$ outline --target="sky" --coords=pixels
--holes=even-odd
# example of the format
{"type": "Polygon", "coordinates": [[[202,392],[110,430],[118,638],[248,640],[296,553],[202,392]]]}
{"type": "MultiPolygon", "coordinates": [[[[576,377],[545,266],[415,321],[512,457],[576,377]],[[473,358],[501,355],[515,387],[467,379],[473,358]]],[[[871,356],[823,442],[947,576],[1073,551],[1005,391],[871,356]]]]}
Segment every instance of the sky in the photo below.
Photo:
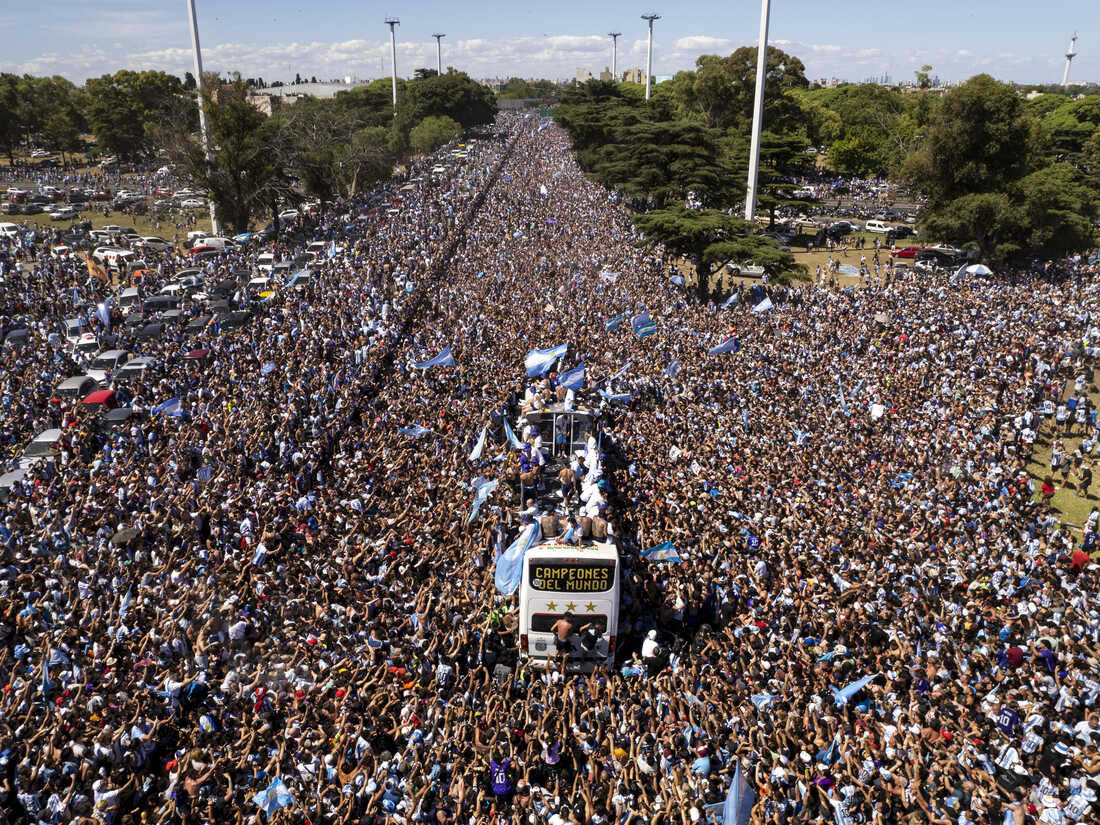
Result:
{"type": "MultiPolygon", "coordinates": [[[[326,79],[349,76],[369,79],[390,74],[388,17],[398,17],[397,74],[408,77],[418,67],[435,65],[435,32],[443,33],[443,62],[478,78],[505,76],[571,78],[580,67],[597,73],[611,62],[609,31],[620,31],[618,69],[645,66],[646,28],[642,13],[661,14],[654,27],[654,75],[692,68],[699,54],[727,54],[741,45],[757,44],[761,9],[757,0],[659,0],[650,6],[622,0],[534,2],[496,0],[414,2],[354,0],[195,0],[206,71],[286,81],[298,74],[326,79]]],[[[859,81],[888,74],[891,80],[908,80],[925,63],[943,80],[960,81],[980,72],[1020,83],[1060,82],[1070,35],[1080,33],[1070,80],[1100,82],[1100,21],[1095,0],[1061,0],[1040,4],[1027,0],[880,0],[876,2],[773,0],[769,42],[802,59],[809,79],[830,78],[859,81]]],[[[186,0],[53,0],[39,4],[10,2],[0,3],[0,31],[5,32],[0,71],[63,76],[77,82],[122,68],[164,70],[180,75],[193,68],[186,0]]]]}

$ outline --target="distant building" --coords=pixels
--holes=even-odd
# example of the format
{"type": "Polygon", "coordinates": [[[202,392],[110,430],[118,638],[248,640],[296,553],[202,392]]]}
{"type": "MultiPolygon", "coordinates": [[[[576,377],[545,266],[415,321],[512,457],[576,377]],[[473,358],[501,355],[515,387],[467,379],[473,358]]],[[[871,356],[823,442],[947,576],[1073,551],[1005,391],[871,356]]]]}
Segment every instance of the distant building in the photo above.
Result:
{"type": "Polygon", "coordinates": [[[600,81],[607,82],[613,81],[614,78],[608,67],[605,66],[604,70],[600,72],[599,77],[600,81]]]}
{"type": "Polygon", "coordinates": [[[590,70],[582,68],[577,68],[575,76],[575,80],[579,83],[584,83],[594,78],[590,70]]]}
{"type": "Polygon", "coordinates": [[[627,70],[623,73],[622,82],[644,84],[646,78],[645,71],[639,68],[632,68],[627,70]]]}
{"type": "Polygon", "coordinates": [[[367,82],[351,77],[346,77],[341,81],[287,84],[251,90],[246,99],[252,105],[269,116],[282,105],[290,105],[306,97],[323,98],[330,98],[341,92],[351,90],[367,84],[367,82]]]}

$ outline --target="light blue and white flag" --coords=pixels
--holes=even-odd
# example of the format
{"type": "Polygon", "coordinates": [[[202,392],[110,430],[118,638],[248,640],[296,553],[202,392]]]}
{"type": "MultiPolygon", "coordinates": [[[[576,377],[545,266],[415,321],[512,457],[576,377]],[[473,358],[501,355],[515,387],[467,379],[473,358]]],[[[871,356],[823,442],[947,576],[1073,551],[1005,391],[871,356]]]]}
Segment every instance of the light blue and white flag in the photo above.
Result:
{"type": "Polygon", "coordinates": [[[683,287],[685,285],[685,281],[683,277],[679,275],[670,276],[669,281],[675,285],[683,287]]]}
{"type": "Polygon", "coordinates": [[[420,425],[414,425],[413,427],[401,428],[398,429],[398,433],[404,435],[409,436],[413,438],[417,438],[431,432],[429,428],[424,427],[420,425]]]}
{"type": "Polygon", "coordinates": [[[475,519],[482,505],[486,501],[488,497],[499,485],[499,480],[483,480],[475,485],[475,494],[471,513],[466,522],[468,525],[475,519]]]}
{"type": "Polygon", "coordinates": [[[484,426],[478,439],[472,451],[469,456],[469,460],[476,461],[480,459],[483,453],[486,442],[488,427],[484,426]]]}
{"type": "Polygon", "coordinates": [[[266,789],[256,794],[253,798],[253,802],[262,810],[269,815],[294,803],[294,799],[281,778],[276,777],[266,789]]]}
{"type": "Polygon", "coordinates": [[[120,605],[119,614],[120,618],[125,618],[132,602],[132,588],[128,588],[121,601],[120,605]]]}
{"type": "Polygon", "coordinates": [[[674,379],[680,372],[682,368],[680,363],[677,359],[673,359],[669,364],[665,372],[667,378],[674,379]]]}
{"type": "Polygon", "coordinates": [[[722,813],[722,825],[746,825],[750,822],[751,813],[756,797],[755,793],[743,777],[740,759],[738,759],[722,813]]]}
{"type": "Polygon", "coordinates": [[[438,355],[423,362],[409,362],[413,368],[424,370],[432,367],[451,367],[455,366],[455,361],[450,346],[446,346],[438,355]]]}
{"type": "Polygon", "coordinates": [[[633,396],[630,394],[612,394],[601,389],[597,391],[601,397],[610,402],[615,403],[629,403],[633,400],[633,396]]]}
{"type": "Polygon", "coordinates": [[[770,298],[766,296],[765,298],[753,307],[752,311],[755,313],[760,313],[765,312],[774,308],[774,305],[770,298]]]}
{"type": "Polygon", "coordinates": [[[541,376],[548,371],[556,360],[565,355],[568,348],[568,343],[544,350],[530,350],[525,359],[527,377],[541,376]]]}
{"type": "Polygon", "coordinates": [[[503,419],[504,427],[507,439],[511,447],[515,449],[522,449],[524,445],[515,434],[506,416],[503,419]]]}
{"type": "Polygon", "coordinates": [[[560,374],[558,379],[561,386],[578,393],[582,389],[584,384],[585,370],[583,362],[580,365],[566,372],[560,374]]]}
{"type": "Polygon", "coordinates": [[[864,687],[877,677],[880,673],[876,673],[864,677],[856,681],[851,683],[840,689],[832,688],[834,695],[834,701],[837,707],[844,707],[850,699],[864,687]]]}
{"type": "Polygon", "coordinates": [[[763,712],[765,709],[774,704],[774,701],[778,698],[778,695],[764,693],[751,695],[751,700],[758,712],[763,712]]]}
{"type": "Polygon", "coordinates": [[[682,559],[674,547],[672,541],[667,541],[642,551],[641,556],[651,561],[664,561],[676,563],[682,562],[682,559]]]}
{"type": "Polygon", "coordinates": [[[106,329],[110,330],[110,308],[111,300],[109,297],[97,305],[95,312],[96,317],[103,323],[106,329]]]}
{"type": "Polygon", "coordinates": [[[731,306],[731,305],[739,303],[740,295],[738,292],[733,292],[730,296],[721,306],[724,308],[731,306]]]}
{"type": "Polygon", "coordinates": [[[632,317],[630,321],[632,329],[636,332],[641,328],[648,326],[654,323],[651,318],[647,310],[644,310],[633,317],[632,317]]]}
{"type": "Polygon", "coordinates": [[[728,353],[737,353],[740,349],[740,345],[736,336],[733,336],[707,350],[709,355],[716,355],[728,353]]]}
{"type": "Polygon", "coordinates": [[[164,415],[170,417],[182,417],[183,413],[181,406],[181,400],[177,397],[168,400],[150,410],[152,415],[164,415]]]}
{"type": "Polygon", "coordinates": [[[627,317],[626,313],[623,313],[605,321],[605,331],[612,331],[618,328],[625,321],[627,317]]]}
{"type": "Polygon", "coordinates": [[[276,369],[276,364],[273,362],[265,362],[261,367],[260,372],[261,376],[265,376],[269,374],[276,369]]]}
{"type": "Polygon", "coordinates": [[[535,521],[522,532],[496,560],[495,579],[495,585],[498,591],[505,595],[512,595],[519,586],[522,576],[522,565],[524,554],[542,537],[539,522],[535,521]]]}

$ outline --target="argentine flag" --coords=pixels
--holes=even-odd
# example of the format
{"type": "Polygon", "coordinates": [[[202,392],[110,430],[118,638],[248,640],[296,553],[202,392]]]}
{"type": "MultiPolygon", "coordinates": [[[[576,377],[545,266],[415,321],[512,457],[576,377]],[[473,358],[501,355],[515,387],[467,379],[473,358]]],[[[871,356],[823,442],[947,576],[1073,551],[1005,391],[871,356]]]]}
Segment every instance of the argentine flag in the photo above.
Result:
{"type": "Polygon", "coordinates": [[[533,349],[526,355],[525,362],[527,377],[533,377],[540,376],[547,372],[556,360],[565,355],[568,348],[568,342],[552,348],[541,350],[533,349]]]}
{"type": "Polygon", "coordinates": [[[671,541],[670,540],[642,551],[641,556],[650,561],[664,561],[676,563],[681,563],[682,559],[674,547],[671,541]]]}

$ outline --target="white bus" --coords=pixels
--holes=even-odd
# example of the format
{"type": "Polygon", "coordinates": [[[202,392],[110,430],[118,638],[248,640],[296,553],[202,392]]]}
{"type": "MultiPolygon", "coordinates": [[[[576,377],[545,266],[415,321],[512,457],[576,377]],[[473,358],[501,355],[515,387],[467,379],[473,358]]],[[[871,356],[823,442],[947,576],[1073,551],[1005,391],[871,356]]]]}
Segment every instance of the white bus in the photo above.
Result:
{"type": "Polygon", "coordinates": [[[568,612],[574,616],[573,645],[567,660],[567,669],[590,671],[598,663],[609,667],[613,664],[618,626],[620,587],[620,562],[615,546],[607,542],[578,547],[548,540],[530,549],[524,557],[519,604],[519,654],[536,665],[558,657],[552,626],[568,612]],[[580,645],[580,629],[591,623],[602,633],[592,654],[585,654],[580,645]]]}

